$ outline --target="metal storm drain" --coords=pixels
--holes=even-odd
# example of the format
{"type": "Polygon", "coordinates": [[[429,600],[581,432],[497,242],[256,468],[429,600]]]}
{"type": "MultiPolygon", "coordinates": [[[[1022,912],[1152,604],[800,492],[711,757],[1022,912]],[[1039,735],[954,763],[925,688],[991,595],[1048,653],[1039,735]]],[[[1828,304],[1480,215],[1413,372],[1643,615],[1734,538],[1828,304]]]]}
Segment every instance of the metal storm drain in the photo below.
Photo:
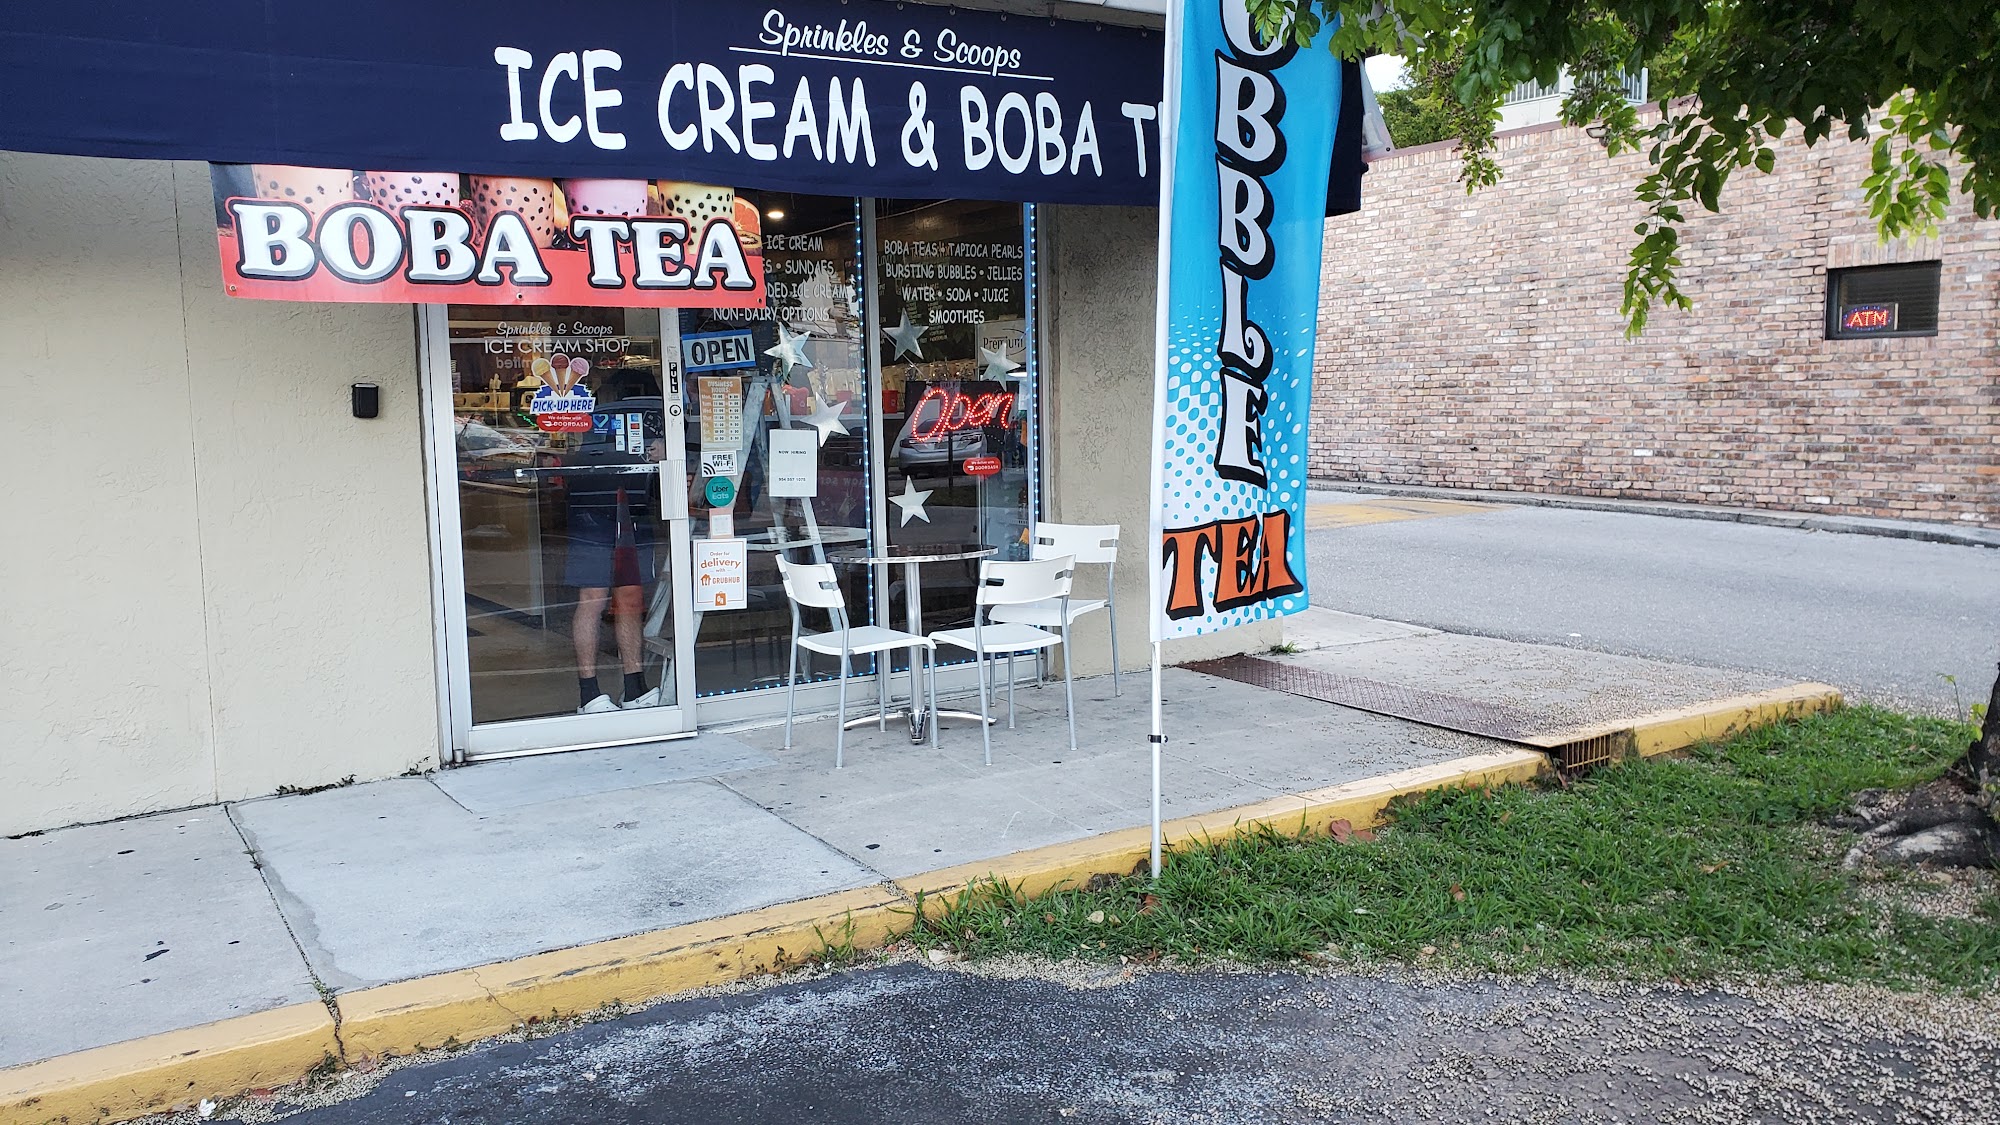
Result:
{"type": "Polygon", "coordinates": [[[1312,669],[1251,656],[1236,656],[1186,665],[1190,670],[1263,688],[1448,729],[1509,741],[1523,742],[1536,731],[1534,717],[1516,709],[1444,693],[1312,669]]]}
{"type": "Polygon", "coordinates": [[[1628,730],[1581,739],[1544,748],[1554,757],[1559,770],[1567,774],[1581,773],[1625,757],[1632,752],[1632,735],[1628,730]]]}

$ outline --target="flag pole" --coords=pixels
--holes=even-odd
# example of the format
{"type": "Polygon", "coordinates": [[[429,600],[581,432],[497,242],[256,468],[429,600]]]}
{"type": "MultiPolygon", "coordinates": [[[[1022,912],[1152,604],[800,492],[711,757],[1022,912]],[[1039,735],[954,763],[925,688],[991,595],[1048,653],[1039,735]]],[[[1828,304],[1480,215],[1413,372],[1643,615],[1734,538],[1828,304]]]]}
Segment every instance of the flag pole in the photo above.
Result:
{"type": "Polygon", "coordinates": [[[1160,875],[1162,842],[1161,802],[1161,749],[1165,740],[1162,730],[1161,697],[1161,644],[1156,640],[1151,647],[1151,734],[1150,738],[1152,777],[1150,870],[1152,880],[1157,881],[1160,875]]]}
{"type": "Polygon", "coordinates": [[[1186,0],[1170,0],[1166,5],[1164,82],[1157,123],[1160,194],[1157,257],[1154,394],[1154,412],[1151,447],[1148,528],[1151,718],[1149,742],[1152,769],[1151,806],[1150,876],[1157,883],[1162,863],[1161,784],[1163,733],[1161,676],[1164,593],[1161,587],[1163,563],[1162,551],[1164,472],[1161,458],[1165,432],[1170,308],[1169,282],[1172,241],[1172,208],[1183,28],[1186,0]]]}

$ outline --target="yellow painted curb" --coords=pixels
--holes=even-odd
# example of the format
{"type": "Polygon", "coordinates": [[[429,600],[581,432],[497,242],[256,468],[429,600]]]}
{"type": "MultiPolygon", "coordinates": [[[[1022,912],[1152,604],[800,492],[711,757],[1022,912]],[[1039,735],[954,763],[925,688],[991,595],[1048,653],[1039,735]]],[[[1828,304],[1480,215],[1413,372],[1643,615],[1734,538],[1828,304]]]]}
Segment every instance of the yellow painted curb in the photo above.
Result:
{"type": "Polygon", "coordinates": [[[1307,530],[1322,530],[1450,516],[1476,514],[1506,510],[1509,505],[1481,502],[1404,498],[1399,497],[1346,503],[1323,502],[1307,504],[1306,520],[1307,530]]]}
{"type": "Polygon", "coordinates": [[[882,944],[893,929],[909,924],[902,899],[886,886],[878,885],[721,918],[348,993],[335,999],[341,1015],[341,1035],[349,1059],[399,1054],[501,1034],[531,1019],[587,1013],[612,1003],[636,1003],[677,992],[735,980],[796,964],[828,943],[865,949],[882,944]]]}
{"type": "MultiPolygon", "coordinates": [[[[1355,828],[1373,827],[1395,798],[1440,788],[1477,787],[1529,781],[1548,768],[1548,758],[1537,750],[1515,749],[1476,755],[1330,787],[1281,796],[1241,807],[1175,819],[1161,825],[1164,845],[1203,839],[1221,839],[1265,825],[1286,832],[1323,830],[1334,821],[1345,820],[1355,828]]],[[[997,878],[1031,896],[1056,887],[1083,887],[1096,875],[1129,875],[1150,857],[1150,830],[1142,826],[894,880],[894,884],[910,897],[954,895],[971,884],[997,878]]]]}
{"type": "Polygon", "coordinates": [[[124,1119],[177,1106],[192,1105],[204,1097],[287,1084],[301,1078],[339,1050],[332,1017],[325,1005],[313,1001],[79,1052],[0,1071],[0,1125],[66,1125],[124,1119]]]}
{"type": "Polygon", "coordinates": [[[1825,684],[1808,682],[1649,714],[1633,719],[1584,727],[1523,739],[1529,744],[1550,749],[1567,744],[1607,736],[1630,736],[1633,750],[1641,756],[1653,756],[1682,750],[1701,742],[1719,740],[1768,723],[1838,709],[1844,704],[1840,690],[1825,684]]]}

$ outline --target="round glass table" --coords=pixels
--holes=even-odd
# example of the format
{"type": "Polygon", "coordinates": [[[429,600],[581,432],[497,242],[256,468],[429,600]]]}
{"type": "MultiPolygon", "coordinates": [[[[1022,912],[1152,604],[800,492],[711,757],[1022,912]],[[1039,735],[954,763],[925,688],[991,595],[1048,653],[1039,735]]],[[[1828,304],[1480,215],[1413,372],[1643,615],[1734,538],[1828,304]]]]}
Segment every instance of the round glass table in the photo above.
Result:
{"type": "MultiPolygon", "coordinates": [[[[828,551],[827,561],[843,565],[901,565],[905,571],[905,631],[918,636],[928,636],[923,626],[920,570],[921,564],[984,559],[997,553],[998,548],[976,544],[892,544],[884,551],[828,551]]],[[[908,709],[910,737],[913,742],[923,742],[929,724],[941,716],[988,721],[978,713],[935,708],[927,695],[923,700],[913,699],[908,709]]],[[[877,720],[878,716],[864,716],[847,722],[850,727],[877,720]]],[[[928,692],[928,677],[915,677],[926,682],[924,692],[928,692]]]]}

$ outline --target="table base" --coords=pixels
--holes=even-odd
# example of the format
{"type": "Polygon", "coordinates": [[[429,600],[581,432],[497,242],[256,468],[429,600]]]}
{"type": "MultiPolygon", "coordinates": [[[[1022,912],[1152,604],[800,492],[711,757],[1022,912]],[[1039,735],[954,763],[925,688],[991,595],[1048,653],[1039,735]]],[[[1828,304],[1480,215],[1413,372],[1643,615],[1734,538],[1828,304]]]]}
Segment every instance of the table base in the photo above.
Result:
{"type": "MultiPolygon", "coordinates": [[[[905,619],[907,632],[916,636],[924,636],[919,564],[925,561],[945,561],[987,558],[997,553],[997,549],[980,545],[939,547],[931,556],[912,555],[884,557],[863,557],[847,560],[868,565],[903,565],[905,581],[905,619]]],[[[922,694],[926,696],[920,705],[914,700],[900,709],[879,710],[874,714],[845,722],[843,730],[870,722],[880,722],[891,716],[908,717],[911,742],[919,743],[925,740],[930,722],[935,718],[962,718],[979,720],[985,717],[975,713],[934,707],[928,696],[931,676],[935,673],[934,659],[921,690],[914,685],[912,695],[922,694]]]]}
{"type": "MultiPolygon", "coordinates": [[[[922,743],[927,736],[929,717],[965,719],[977,721],[983,719],[979,713],[952,709],[937,709],[924,713],[914,713],[906,706],[861,716],[849,718],[843,725],[843,729],[850,729],[884,720],[906,719],[909,725],[911,742],[922,743]]],[[[997,719],[985,718],[986,723],[993,724],[997,719]]]]}

